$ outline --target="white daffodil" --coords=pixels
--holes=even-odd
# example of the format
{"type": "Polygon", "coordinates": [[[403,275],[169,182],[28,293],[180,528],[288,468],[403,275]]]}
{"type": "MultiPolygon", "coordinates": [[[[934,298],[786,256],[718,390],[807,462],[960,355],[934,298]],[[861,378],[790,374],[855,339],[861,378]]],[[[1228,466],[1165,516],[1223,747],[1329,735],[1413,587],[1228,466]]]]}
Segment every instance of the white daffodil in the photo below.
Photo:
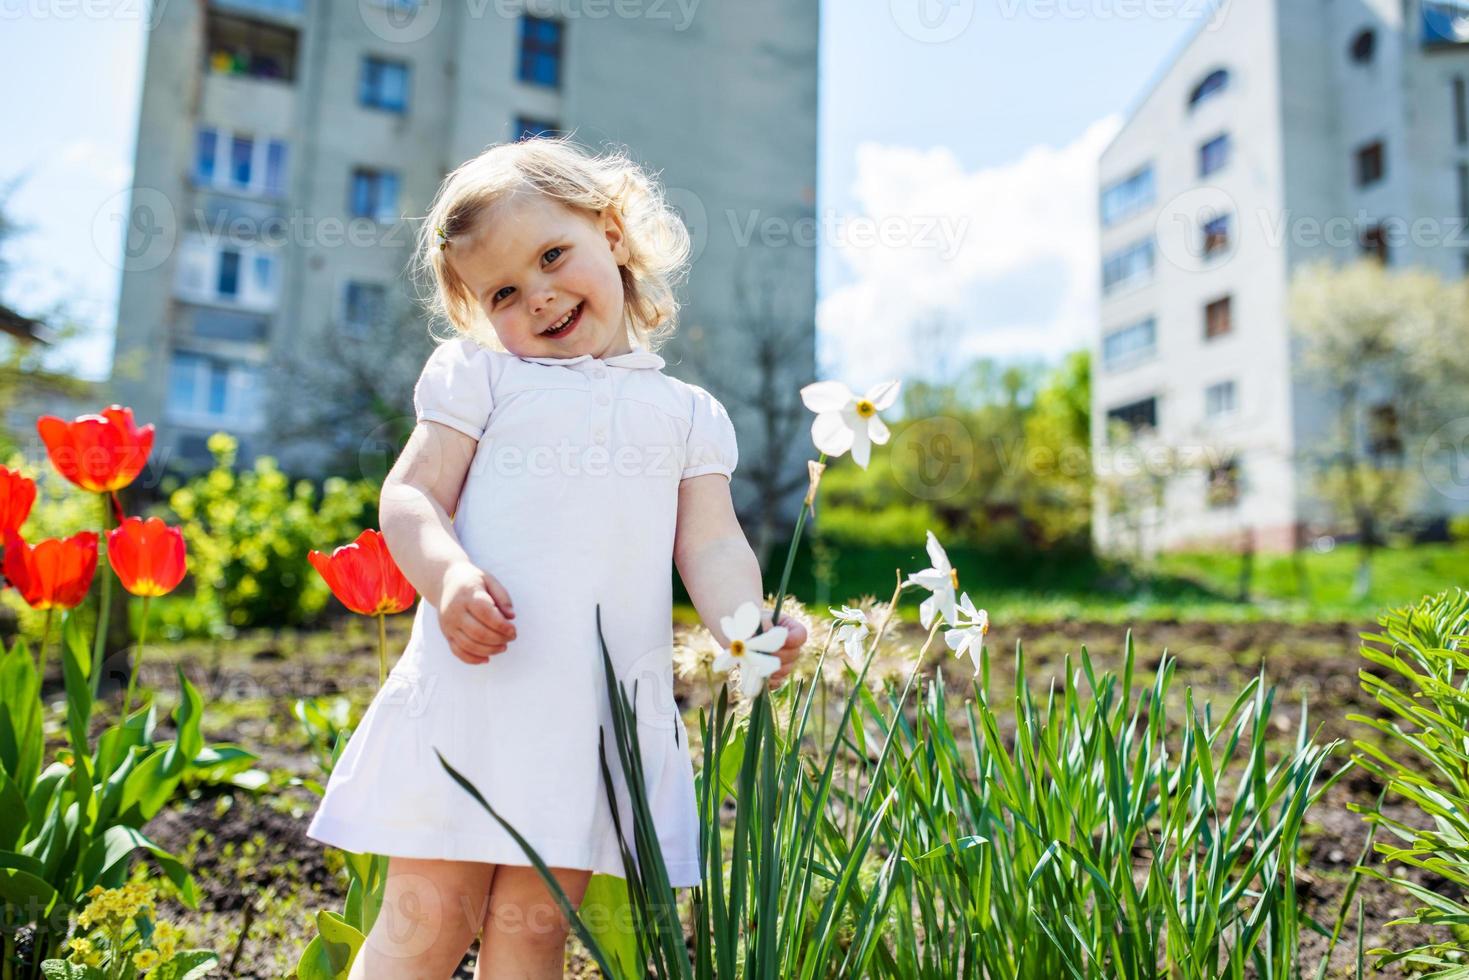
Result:
{"type": "Polygon", "coordinates": [[[742,692],[747,698],[756,697],[769,676],[782,666],[780,658],[771,654],[784,645],[788,632],[785,626],[776,626],[756,636],[761,624],[760,608],[752,601],[747,601],[735,610],[733,616],[720,617],[720,626],[729,644],[715,659],[712,666],[715,671],[727,672],[736,665],[740,666],[742,692]]]}
{"type": "Polygon", "coordinates": [[[817,415],[812,426],[813,442],[819,450],[829,456],[839,456],[850,449],[854,461],[865,470],[869,461],[871,444],[885,444],[890,436],[889,430],[877,413],[892,406],[897,401],[900,385],[898,381],[883,382],[871,388],[864,396],[858,397],[844,383],[837,381],[821,381],[804,386],[800,392],[803,404],[817,415]]]}
{"type": "Polygon", "coordinates": [[[981,653],[983,642],[989,629],[989,619],[987,611],[975,608],[969,596],[965,592],[961,597],[958,605],[959,619],[955,627],[945,632],[945,642],[958,658],[968,653],[973,661],[975,675],[979,673],[981,666],[981,653]]]}
{"type": "Polygon", "coordinates": [[[955,593],[958,587],[957,571],[952,567],[942,546],[931,530],[927,532],[926,548],[934,567],[909,575],[906,584],[916,584],[929,590],[932,594],[920,604],[920,620],[925,629],[931,625],[936,612],[942,613],[944,620],[952,625],[956,625],[956,602],[955,593]]]}
{"type": "Polygon", "coordinates": [[[837,622],[841,624],[836,630],[834,640],[842,645],[848,658],[859,664],[864,660],[863,642],[870,632],[866,615],[861,609],[844,605],[839,609],[833,609],[829,607],[829,611],[837,622]]]}

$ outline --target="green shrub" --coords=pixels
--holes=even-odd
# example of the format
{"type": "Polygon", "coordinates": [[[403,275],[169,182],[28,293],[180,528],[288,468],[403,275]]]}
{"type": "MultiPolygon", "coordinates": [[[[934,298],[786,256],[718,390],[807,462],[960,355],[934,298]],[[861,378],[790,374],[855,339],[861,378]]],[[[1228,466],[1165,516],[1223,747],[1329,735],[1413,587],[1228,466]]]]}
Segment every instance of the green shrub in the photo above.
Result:
{"type": "Polygon", "coordinates": [[[182,525],[187,540],[195,591],[191,607],[163,606],[159,614],[175,633],[302,625],[322,610],[331,595],[306,558],[312,549],[328,550],[351,540],[374,519],[378,487],[369,481],[326,480],[319,495],[311,481],[290,479],[269,456],[258,458],[251,469],[235,471],[237,441],[221,432],[208,442],[215,459],[215,468],[174,490],[168,503],[182,525]]]}

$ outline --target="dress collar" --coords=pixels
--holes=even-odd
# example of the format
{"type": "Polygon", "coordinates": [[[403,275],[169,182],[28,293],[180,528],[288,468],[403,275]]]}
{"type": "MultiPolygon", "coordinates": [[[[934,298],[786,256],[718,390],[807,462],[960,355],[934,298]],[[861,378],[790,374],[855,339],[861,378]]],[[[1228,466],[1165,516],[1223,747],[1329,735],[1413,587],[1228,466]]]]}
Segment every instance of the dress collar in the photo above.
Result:
{"type": "Polygon", "coordinates": [[[634,369],[643,368],[660,369],[664,367],[666,362],[662,357],[640,346],[634,346],[631,351],[603,358],[596,358],[589,354],[584,354],[569,358],[559,357],[547,357],[517,356],[522,360],[534,363],[568,367],[581,366],[595,361],[607,366],[634,369]]]}

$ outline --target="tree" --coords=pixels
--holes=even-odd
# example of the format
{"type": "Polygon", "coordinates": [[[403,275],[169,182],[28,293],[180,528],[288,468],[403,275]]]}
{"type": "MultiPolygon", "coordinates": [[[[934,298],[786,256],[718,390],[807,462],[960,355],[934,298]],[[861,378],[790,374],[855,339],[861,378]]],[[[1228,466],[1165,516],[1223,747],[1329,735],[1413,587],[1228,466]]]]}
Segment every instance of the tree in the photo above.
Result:
{"type": "Polygon", "coordinates": [[[690,326],[685,334],[690,342],[679,347],[694,372],[694,380],[717,396],[738,422],[753,419],[760,438],[740,444],[740,461],[733,478],[749,486],[749,504],[740,515],[742,523],[753,530],[754,550],[761,568],[765,569],[777,538],[794,518],[793,494],[806,490],[810,477],[801,461],[812,451],[809,436],[810,416],[799,399],[799,388],[813,380],[802,355],[815,332],[812,310],[782,308],[781,280],[770,266],[781,258],[773,252],[766,261],[746,256],[737,271],[730,328],[738,334],[739,370],[730,370],[727,352],[699,325],[690,326]]]}
{"type": "Polygon", "coordinates": [[[1404,462],[1417,458],[1428,435],[1452,414],[1462,413],[1464,384],[1469,380],[1469,285],[1449,282],[1426,270],[1391,270],[1375,260],[1365,259],[1346,265],[1316,263],[1299,267],[1291,284],[1289,313],[1300,348],[1302,378],[1315,385],[1330,416],[1329,428],[1305,455],[1317,494],[1356,534],[1361,547],[1355,592],[1364,597],[1370,586],[1373,551],[1385,543],[1385,533],[1408,514],[1420,489],[1421,472],[1404,462]]]}

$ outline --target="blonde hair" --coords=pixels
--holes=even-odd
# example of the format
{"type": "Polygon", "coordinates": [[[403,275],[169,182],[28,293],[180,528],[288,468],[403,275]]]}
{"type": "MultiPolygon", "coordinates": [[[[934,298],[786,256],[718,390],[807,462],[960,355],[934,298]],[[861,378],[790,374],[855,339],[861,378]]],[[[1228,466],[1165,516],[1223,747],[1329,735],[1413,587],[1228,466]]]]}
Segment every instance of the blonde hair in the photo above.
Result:
{"type": "Polygon", "coordinates": [[[417,236],[415,272],[428,289],[426,300],[432,326],[442,323],[493,348],[502,348],[483,309],[449,263],[447,250],[469,235],[482,215],[495,203],[518,191],[534,191],[590,216],[611,207],[621,219],[630,259],[619,269],[624,291],[624,325],[634,341],[654,351],[674,333],[679,305],[673,288],[686,275],[691,248],[688,231],[677,214],[666,202],[660,185],[620,148],[596,156],[566,136],[539,136],[516,142],[494,144],[453,170],[443,181],[417,236]]]}

